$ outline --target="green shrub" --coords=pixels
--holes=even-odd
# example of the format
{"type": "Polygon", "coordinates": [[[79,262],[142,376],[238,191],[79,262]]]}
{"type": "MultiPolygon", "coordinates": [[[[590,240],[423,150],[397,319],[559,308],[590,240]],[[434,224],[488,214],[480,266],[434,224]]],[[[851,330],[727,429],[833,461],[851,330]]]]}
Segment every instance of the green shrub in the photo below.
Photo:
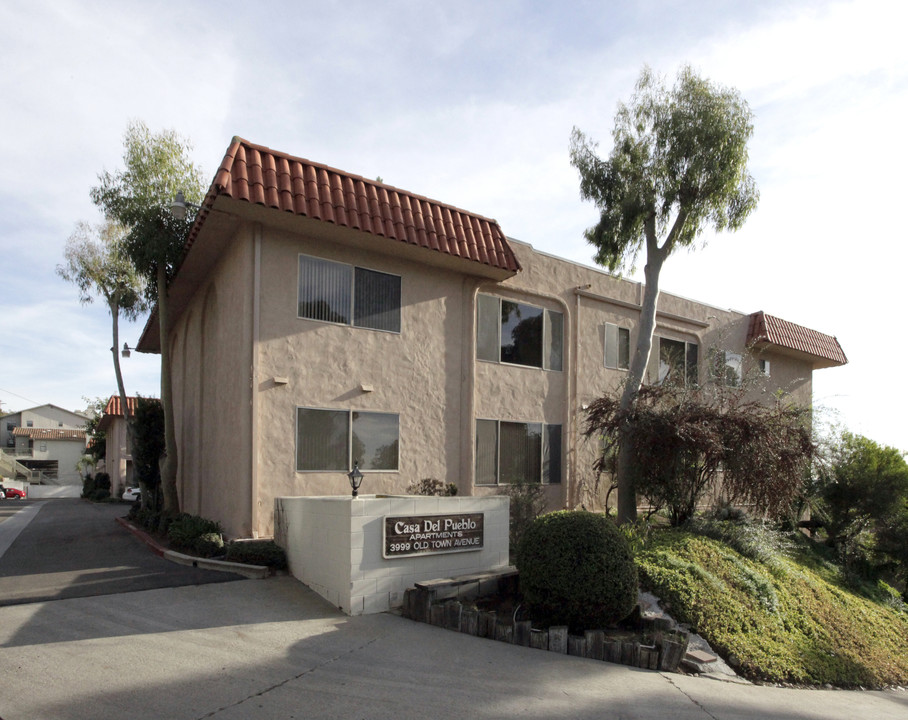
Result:
{"type": "Polygon", "coordinates": [[[139,505],[133,505],[128,513],[127,517],[139,526],[149,532],[154,533],[158,531],[162,516],[161,512],[148,507],[143,508],[139,505]]]}
{"type": "Polygon", "coordinates": [[[108,495],[110,494],[111,484],[111,480],[109,474],[105,472],[98,472],[95,476],[95,483],[96,489],[108,491],[108,495]]]}
{"type": "Polygon", "coordinates": [[[109,489],[100,488],[96,488],[91,494],[90,499],[94,502],[102,502],[110,498],[110,493],[109,489]]]}
{"type": "Polygon", "coordinates": [[[603,627],[625,618],[633,609],[637,600],[637,572],[627,541],[610,519],[602,515],[584,511],[561,511],[541,516],[528,526],[519,544],[516,561],[519,572],[520,591],[533,619],[543,625],[566,625],[574,632],[603,627]]]}
{"type": "Polygon", "coordinates": [[[794,547],[791,533],[785,533],[761,522],[726,520],[705,517],[691,520],[685,528],[690,532],[717,540],[728,545],[745,557],[763,563],[771,564],[777,557],[787,555],[794,547]]]}
{"type": "Polygon", "coordinates": [[[187,514],[182,514],[170,522],[166,530],[167,536],[170,542],[175,549],[190,551],[198,551],[199,547],[209,548],[209,540],[200,540],[200,538],[214,534],[220,536],[222,529],[218,522],[187,514]],[[197,541],[201,542],[197,548],[197,541]]]}
{"type": "Polygon", "coordinates": [[[194,554],[200,557],[211,557],[222,554],[224,549],[224,541],[220,533],[216,532],[209,532],[196,537],[192,543],[192,550],[194,554]]]}
{"type": "Polygon", "coordinates": [[[287,560],[285,551],[272,540],[244,540],[231,542],[226,548],[226,561],[265,566],[277,569],[287,569],[287,560]]]}
{"type": "Polygon", "coordinates": [[[97,487],[94,477],[90,473],[85,475],[83,482],[83,487],[81,495],[82,499],[91,499],[97,487]]]}
{"type": "Polygon", "coordinates": [[[444,481],[434,478],[424,478],[420,480],[412,482],[407,486],[407,493],[411,495],[453,497],[457,495],[458,489],[454,483],[445,483],[444,481]]]}
{"type": "Polygon", "coordinates": [[[545,487],[538,481],[534,482],[522,479],[517,479],[501,489],[500,493],[506,495],[510,498],[509,509],[509,537],[510,547],[515,549],[519,547],[522,536],[531,523],[544,512],[546,503],[545,487]]]}

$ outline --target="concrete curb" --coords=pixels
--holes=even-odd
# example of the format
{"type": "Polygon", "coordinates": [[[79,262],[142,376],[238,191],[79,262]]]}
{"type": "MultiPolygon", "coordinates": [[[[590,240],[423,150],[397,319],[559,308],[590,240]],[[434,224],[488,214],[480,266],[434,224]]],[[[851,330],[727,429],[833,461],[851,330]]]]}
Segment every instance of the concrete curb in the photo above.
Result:
{"type": "Polygon", "coordinates": [[[155,554],[177,564],[205,569],[238,574],[251,579],[263,579],[270,576],[270,569],[266,566],[251,565],[226,561],[195,557],[167,549],[159,544],[153,537],[124,518],[116,518],[117,522],[148,546],[155,554]]]}
{"type": "Polygon", "coordinates": [[[205,569],[236,573],[252,579],[264,579],[270,575],[269,567],[203,558],[198,558],[167,549],[163,554],[164,558],[175,563],[205,569]]]}

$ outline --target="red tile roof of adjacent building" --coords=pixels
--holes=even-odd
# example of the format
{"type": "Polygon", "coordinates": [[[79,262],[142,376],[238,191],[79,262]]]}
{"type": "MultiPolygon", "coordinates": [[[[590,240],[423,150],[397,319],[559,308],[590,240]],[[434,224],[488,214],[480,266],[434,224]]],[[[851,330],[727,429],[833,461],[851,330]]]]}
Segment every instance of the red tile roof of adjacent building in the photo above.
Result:
{"type": "MultiPolygon", "coordinates": [[[[103,414],[107,415],[122,416],[123,414],[121,399],[119,395],[115,395],[110,397],[108,402],[104,409],[103,414]]],[[[135,414],[136,411],[138,398],[136,397],[126,397],[127,408],[131,414],[135,414]]]]}
{"type": "Polygon", "coordinates": [[[12,433],[16,437],[28,437],[33,440],[79,440],[84,441],[86,437],[85,431],[81,430],[46,428],[37,428],[19,427],[13,429],[12,433]]]}
{"type": "Polygon", "coordinates": [[[783,320],[760,311],[752,314],[747,341],[748,345],[763,346],[767,345],[808,355],[816,359],[815,367],[825,367],[845,365],[848,361],[838,341],[835,337],[783,320]]]}
{"type": "Polygon", "coordinates": [[[338,225],[514,273],[520,271],[520,265],[497,221],[490,219],[375,181],[250,143],[235,136],[218,170],[186,243],[187,252],[201,230],[210,209],[219,195],[241,201],[338,225]]]}
{"type": "MultiPolygon", "coordinates": [[[[119,395],[113,395],[109,400],[103,411],[102,416],[97,426],[97,430],[106,432],[109,428],[114,417],[124,417],[122,405],[119,395]]],[[[138,397],[127,397],[126,402],[130,415],[135,415],[138,401],[138,397]]]]}

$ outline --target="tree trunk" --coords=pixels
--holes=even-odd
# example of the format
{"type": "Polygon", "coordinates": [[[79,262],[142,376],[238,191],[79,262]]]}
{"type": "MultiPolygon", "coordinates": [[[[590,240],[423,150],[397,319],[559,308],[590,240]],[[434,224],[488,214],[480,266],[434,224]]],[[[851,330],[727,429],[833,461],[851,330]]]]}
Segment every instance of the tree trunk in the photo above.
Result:
{"type": "MultiPolygon", "coordinates": [[[[109,300],[109,304],[112,320],[113,346],[112,348],[113,360],[118,391],[127,431],[127,454],[131,453],[134,446],[134,427],[129,407],[120,365],[118,324],[119,320],[119,299],[115,297],[109,300]]],[[[141,500],[142,508],[147,506],[147,489],[142,486],[141,500]]]]}
{"type": "MultiPolygon", "coordinates": [[[[642,384],[651,353],[659,291],[659,277],[663,263],[668,253],[666,246],[660,249],[653,240],[647,243],[647,263],[644,269],[645,279],[644,295],[640,313],[637,342],[620,402],[620,412],[627,412],[635,401],[642,384]]],[[[617,517],[619,524],[637,521],[637,499],[632,470],[633,460],[630,445],[630,427],[626,422],[620,430],[616,471],[616,483],[618,492],[617,517]]]]}
{"type": "Polygon", "coordinates": [[[161,402],[164,415],[165,453],[160,464],[164,514],[175,517],[180,511],[180,503],[176,485],[178,461],[175,432],[172,396],[171,361],[169,341],[169,309],[168,305],[166,267],[161,262],[157,269],[158,320],[159,324],[161,359],[161,402]]]}

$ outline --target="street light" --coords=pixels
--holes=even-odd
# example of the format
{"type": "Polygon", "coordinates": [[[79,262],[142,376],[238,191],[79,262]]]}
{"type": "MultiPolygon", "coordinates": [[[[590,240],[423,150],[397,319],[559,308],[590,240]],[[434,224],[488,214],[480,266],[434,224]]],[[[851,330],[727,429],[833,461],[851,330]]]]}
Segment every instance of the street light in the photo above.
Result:
{"type": "Polygon", "coordinates": [[[129,358],[131,355],[131,350],[133,350],[136,348],[130,348],[127,343],[124,342],[123,347],[121,351],[121,356],[124,358],[129,358]]]}
{"type": "Polygon", "coordinates": [[[188,208],[195,208],[197,212],[202,209],[202,206],[186,201],[182,191],[178,191],[173,201],[170,205],[170,211],[175,220],[182,221],[186,219],[188,208]]]}
{"type": "Polygon", "coordinates": [[[355,462],[352,471],[347,474],[352,488],[352,497],[357,497],[359,488],[360,488],[364,475],[358,468],[358,462],[355,462]]]}

